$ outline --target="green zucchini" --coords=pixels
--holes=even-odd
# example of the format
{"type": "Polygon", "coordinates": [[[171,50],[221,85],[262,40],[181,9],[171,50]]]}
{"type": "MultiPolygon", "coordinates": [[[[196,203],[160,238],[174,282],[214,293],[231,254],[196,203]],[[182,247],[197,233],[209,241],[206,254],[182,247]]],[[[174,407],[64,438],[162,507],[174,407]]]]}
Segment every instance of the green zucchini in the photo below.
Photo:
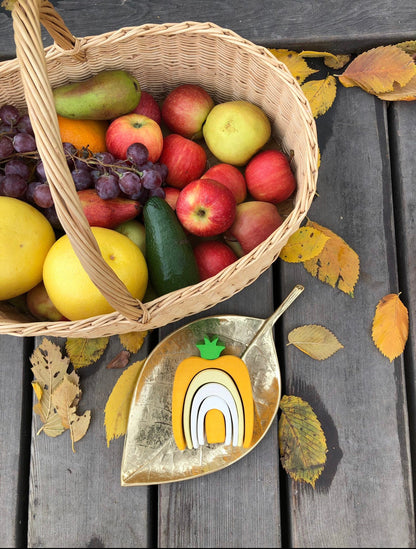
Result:
{"type": "Polygon", "coordinates": [[[143,216],[146,234],[146,258],[151,284],[158,295],[163,295],[176,290],[200,282],[200,277],[192,247],[173,209],[162,197],[152,197],[144,203],[143,216]]]}

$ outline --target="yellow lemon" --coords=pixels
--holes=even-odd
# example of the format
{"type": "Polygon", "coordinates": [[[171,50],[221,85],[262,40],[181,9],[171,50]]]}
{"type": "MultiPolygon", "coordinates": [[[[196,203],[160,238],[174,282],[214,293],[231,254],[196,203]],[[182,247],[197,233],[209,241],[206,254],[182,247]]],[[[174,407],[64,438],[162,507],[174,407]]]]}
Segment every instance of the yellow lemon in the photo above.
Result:
{"type": "Polygon", "coordinates": [[[15,198],[0,196],[0,300],[7,300],[25,293],[38,284],[42,279],[43,264],[48,251],[55,241],[55,234],[51,225],[44,215],[31,205],[15,198]]]}
{"type": "MultiPolygon", "coordinates": [[[[43,279],[48,295],[55,306],[68,320],[79,320],[98,315],[109,313],[115,311],[91,280],[81,264],[73,249],[68,236],[64,235],[56,241],[49,251],[44,263],[43,274],[43,279]]],[[[126,236],[114,230],[100,227],[92,227],[92,231],[104,259],[117,275],[134,297],[141,300],[145,293],[148,281],[148,271],[145,259],[140,249],[126,236]]]]}

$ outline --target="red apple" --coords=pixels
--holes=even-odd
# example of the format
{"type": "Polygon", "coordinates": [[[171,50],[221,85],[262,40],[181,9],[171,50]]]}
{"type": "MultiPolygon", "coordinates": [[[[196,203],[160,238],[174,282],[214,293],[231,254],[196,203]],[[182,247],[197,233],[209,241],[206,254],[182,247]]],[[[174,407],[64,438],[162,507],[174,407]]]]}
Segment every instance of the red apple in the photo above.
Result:
{"type": "Polygon", "coordinates": [[[167,166],[168,170],[166,181],[168,185],[181,189],[190,182],[201,177],[206,167],[207,156],[203,147],[195,142],[178,134],[168,134],[163,141],[163,149],[159,161],[167,166]]]}
{"type": "Polygon", "coordinates": [[[291,169],[287,156],[283,152],[275,150],[266,150],[255,155],[249,162],[245,170],[245,176],[248,190],[252,197],[257,200],[271,202],[275,204],[279,203],[290,197],[296,188],[296,181],[291,169]]]}
{"type": "Polygon", "coordinates": [[[233,223],[236,211],[236,202],[233,194],[228,188],[214,180],[208,179],[198,179],[185,186],[181,191],[178,198],[176,206],[176,214],[183,227],[192,234],[205,237],[219,235],[228,229],[233,223]]]}
{"type": "Polygon", "coordinates": [[[163,135],[159,124],[150,118],[141,114],[129,113],[113,120],[108,127],[106,134],[106,142],[107,150],[117,158],[126,159],[127,151],[128,147],[134,143],[141,143],[145,145],[149,152],[149,161],[154,162],[158,161],[163,147],[163,135]]]}
{"type": "Polygon", "coordinates": [[[269,236],[282,224],[283,220],[278,211],[275,205],[269,202],[257,201],[248,201],[237,205],[235,218],[233,224],[225,234],[225,238],[231,240],[237,240],[241,246],[242,250],[246,254],[252,250],[269,236]]]}
{"type": "Polygon", "coordinates": [[[174,187],[166,186],[167,187],[163,187],[163,188],[165,192],[165,199],[174,211],[175,209],[176,211],[176,205],[178,197],[180,193],[180,189],[174,187]]]}
{"type": "Polygon", "coordinates": [[[229,265],[235,262],[238,258],[232,249],[228,245],[221,241],[211,240],[213,241],[204,241],[197,244],[194,248],[194,253],[200,275],[200,279],[203,280],[215,275],[229,265]]]}
{"type": "Polygon", "coordinates": [[[244,176],[240,170],[231,164],[221,163],[211,167],[203,174],[202,178],[208,178],[216,180],[229,188],[234,194],[237,204],[243,202],[246,198],[247,192],[247,188],[244,176]]]}
{"type": "Polygon", "coordinates": [[[42,280],[39,284],[27,292],[26,297],[26,303],[29,310],[32,315],[39,320],[44,321],[54,321],[69,320],[60,313],[50,299],[42,280]]]}
{"type": "Polygon", "coordinates": [[[141,97],[139,103],[132,113],[140,114],[152,119],[160,125],[162,120],[161,115],[161,110],[158,104],[153,95],[143,90],[141,92],[141,97]]]}
{"type": "Polygon", "coordinates": [[[188,138],[198,139],[202,137],[202,127],[210,111],[214,107],[214,102],[211,96],[201,86],[194,84],[184,84],[176,87],[168,94],[162,104],[161,110],[162,118],[165,123],[172,132],[176,133],[188,138]]]}

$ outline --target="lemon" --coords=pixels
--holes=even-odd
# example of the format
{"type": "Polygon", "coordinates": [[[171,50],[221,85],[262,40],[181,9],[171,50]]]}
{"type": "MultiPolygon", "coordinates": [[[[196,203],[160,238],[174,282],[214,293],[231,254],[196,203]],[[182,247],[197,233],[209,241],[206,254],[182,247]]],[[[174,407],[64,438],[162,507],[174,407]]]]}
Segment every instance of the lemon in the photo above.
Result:
{"type": "MultiPolygon", "coordinates": [[[[64,235],[56,241],[49,251],[45,260],[43,270],[43,280],[48,294],[52,302],[62,315],[71,320],[79,320],[98,315],[109,313],[115,311],[91,280],[81,264],[73,249],[68,236],[64,235]]],[[[128,237],[114,230],[100,227],[92,227],[91,229],[104,259],[125,285],[133,297],[141,300],[145,293],[148,281],[148,271],[146,261],[142,252],[128,237]]]]}
{"type": "Polygon", "coordinates": [[[51,225],[44,215],[31,205],[15,198],[0,196],[0,300],[7,300],[23,294],[41,282],[43,265],[47,253],[55,241],[55,234],[51,225]]]}

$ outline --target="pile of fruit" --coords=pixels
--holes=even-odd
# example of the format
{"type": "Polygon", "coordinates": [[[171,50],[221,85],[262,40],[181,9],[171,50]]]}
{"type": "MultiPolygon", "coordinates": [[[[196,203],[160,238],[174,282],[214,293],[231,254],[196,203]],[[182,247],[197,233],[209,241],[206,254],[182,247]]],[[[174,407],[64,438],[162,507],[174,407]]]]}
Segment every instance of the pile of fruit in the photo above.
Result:
{"type": "MultiPolygon", "coordinates": [[[[127,71],[104,71],[86,80],[58,87],[53,91],[63,147],[69,169],[85,215],[105,259],[136,298],[145,301],[211,277],[253,249],[278,228],[283,220],[278,208],[294,195],[297,186],[287,156],[274,145],[269,118],[258,106],[243,100],[225,101],[217,104],[205,89],[195,84],[183,84],[173,88],[159,104],[127,71]]],[[[57,217],[48,181],[28,115],[9,104],[0,107],[0,258],[4,267],[0,276],[0,300],[11,301],[41,320],[76,320],[107,313],[113,310],[84,271],[57,217]]]]}

